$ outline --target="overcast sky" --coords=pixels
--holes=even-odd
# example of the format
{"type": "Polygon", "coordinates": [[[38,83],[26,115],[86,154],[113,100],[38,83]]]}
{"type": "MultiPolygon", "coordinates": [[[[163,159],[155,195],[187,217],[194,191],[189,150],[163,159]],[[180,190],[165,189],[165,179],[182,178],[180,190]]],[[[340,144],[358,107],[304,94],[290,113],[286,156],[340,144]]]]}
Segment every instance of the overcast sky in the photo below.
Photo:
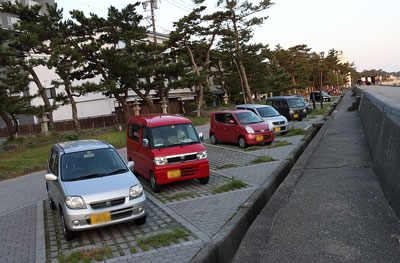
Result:
{"type": "MultiPolygon", "coordinates": [[[[317,52],[323,51],[327,53],[329,49],[341,50],[350,61],[355,63],[358,71],[366,69],[382,69],[389,72],[400,71],[400,0],[384,0],[378,1],[362,0],[272,0],[275,4],[261,14],[270,16],[261,27],[254,28],[254,41],[269,44],[272,49],[278,44],[285,48],[300,44],[305,44],[317,52]]],[[[155,12],[157,31],[163,33],[168,33],[172,28],[173,22],[190,12],[193,5],[190,0],[161,0],[158,4],[158,8],[155,12]]],[[[91,12],[106,17],[108,7],[112,5],[120,9],[136,1],[120,0],[55,0],[59,7],[63,8],[66,18],[70,10],[78,9],[87,13],[91,12]]],[[[211,10],[215,7],[216,0],[208,0],[207,5],[211,10]]],[[[144,11],[141,7],[137,10],[145,17],[149,16],[150,11],[144,11]]]]}

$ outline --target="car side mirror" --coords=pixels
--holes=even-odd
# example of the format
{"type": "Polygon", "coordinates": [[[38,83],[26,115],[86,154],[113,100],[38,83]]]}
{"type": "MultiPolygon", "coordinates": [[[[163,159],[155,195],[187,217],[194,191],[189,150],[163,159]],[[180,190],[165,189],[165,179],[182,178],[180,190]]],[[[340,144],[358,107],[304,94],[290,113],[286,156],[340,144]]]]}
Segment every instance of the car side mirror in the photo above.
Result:
{"type": "Polygon", "coordinates": [[[142,146],[147,148],[149,143],[148,139],[142,139],[142,146]]]}
{"type": "Polygon", "coordinates": [[[129,161],[127,165],[129,169],[129,170],[133,171],[134,169],[134,165],[135,165],[134,161],[129,161]]]}
{"type": "Polygon", "coordinates": [[[229,120],[229,124],[235,124],[235,121],[233,120],[229,120]]]}
{"type": "Polygon", "coordinates": [[[44,177],[46,181],[57,181],[57,176],[52,173],[48,173],[44,175],[46,176],[44,177]]]}
{"type": "Polygon", "coordinates": [[[201,131],[199,134],[200,141],[203,141],[204,139],[203,134],[201,131]]]}

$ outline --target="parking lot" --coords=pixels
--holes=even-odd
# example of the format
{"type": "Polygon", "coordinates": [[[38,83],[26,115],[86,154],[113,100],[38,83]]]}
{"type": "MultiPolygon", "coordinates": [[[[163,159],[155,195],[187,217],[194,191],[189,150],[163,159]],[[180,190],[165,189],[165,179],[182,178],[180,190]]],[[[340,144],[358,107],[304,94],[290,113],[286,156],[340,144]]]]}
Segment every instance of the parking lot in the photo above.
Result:
{"type": "MultiPolygon", "coordinates": [[[[126,223],[88,231],[81,232],[76,239],[71,242],[65,241],[62,235],[61,223],[59,215],[50,209],[48,202],[44,201],[44,210],[46,255],[46,260],[50,262],[71,262],[75,254],[83,262],[96,262],[100,261],[111,262],[188,262],[218,231],[236,212],[256,189],[301,141],[304,135],[290,136],[276,136],[274,144],[259,146],[255,148],[241,149],[238,145],[225,143],[213,145],[209,142],[207,125],[197,127],[198,132],[203,132],[205,138],[203,143],[207,151],[210,165],[210,179],[208,184],[204,185],[195,180],[186,181],[165,185],[159,193],[154,193],[146,179],[139,177],[148,198],[148,221],[143,225],[137,225],[133,223],[126,223]],[[225,192],[217,193],[215,189],[232,182],[232,178],[239,180],[244,184],[240,189],[230,189],[225,192]],[[254,161],[263,156],[272,157],[272,161],[258,163],[254,161]],[[164,243],[150,242],[144,245],[145,240],[164,239],[164,243]],[[285,141],[284,146],[274,147],[276,143],[285,141]]],[[[297,122],[290,122],[290,127],[310,127],[312,122],[320,120],[318,118],[297,122]]],[[[118,150],[126,159],[126,148],[118,150]]]]}

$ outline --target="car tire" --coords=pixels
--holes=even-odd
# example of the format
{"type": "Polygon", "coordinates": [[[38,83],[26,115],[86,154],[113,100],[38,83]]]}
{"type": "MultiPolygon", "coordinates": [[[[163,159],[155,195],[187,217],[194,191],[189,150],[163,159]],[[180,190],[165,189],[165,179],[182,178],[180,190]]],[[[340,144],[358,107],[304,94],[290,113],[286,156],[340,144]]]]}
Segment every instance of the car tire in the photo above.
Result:
{"type": "Polygon", "coordinates": [[[239,147],[243,149],[247,147],[247,144],[245,138],[242,136],[240,136],[238,140],[239,147]]]}
{"type": "Polygon", "coordinates": [[[212,133],[210,136],[210,140],[211,144],[216,145],[218,142],[215,135],[212,133]]]}
{"type": "Polygon", "coordinates": [[[302,121],[302,118],[298,118],[300,119],[297,119],[297,121],[302,121]]]}
{"type": "Polygon", "coordinates": [[[286,135],[288,133],[286,132],[281,132],[280,136],[281,135],[286,135]]]}
{"type": "Polygon", "coordinates": [[[134,219],[135,224],[140,225],[142,225],[146,223],[147,216],[146,215],[140,218],[134,219]]]}
{"type": "Polygon", "coordinates": [[[66,224],[64,216],[62,210],[60,209],[61,222],[62,224],[64,237],[67,241],[71,241],[76,235],[76,233],[68,229],[67,225],[66,224]]]}
{"type": "Polygon", "coordinates": [[[151,187],[153,191],[153,192],[158,193],[161,189],[160,185],[157,184],[156,179],[153,172],[151,170],[150,172],[150,181],[151,187]]]}
{"type": "Polygon", "coordinates": [[[51,210],[56,210],[57,208],[55,204],[54,203],[54,202],[50,196],[49,195],[49,200],[48,198],[51,210]]]}
{"type": "Polygon", "coordinates": [[[200,184],[207,184],[209,181],[209,175],[208,177],[200,178],[199,179],[200,184]]]}

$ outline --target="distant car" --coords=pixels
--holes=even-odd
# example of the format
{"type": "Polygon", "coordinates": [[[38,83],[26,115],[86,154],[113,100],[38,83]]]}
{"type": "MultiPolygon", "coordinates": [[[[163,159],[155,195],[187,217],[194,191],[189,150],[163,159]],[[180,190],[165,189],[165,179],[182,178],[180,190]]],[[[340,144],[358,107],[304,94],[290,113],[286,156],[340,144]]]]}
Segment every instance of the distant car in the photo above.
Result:
{"type": "Polygon", "coordinates": [[[209,133],[210,140],[212,144],[216,144],[220,141],[235,143],[238,143],[240,148],[245,148],[250,145],[265,143],[269,144],[273,142],[274,138],[274,134],[270,129],[269,125],[254,113],[247,110],[231,110],[227,111],[216,112],[212,115],[209,133]]]}
{"type": "Polygon", "coordinates": [[[332,95],[330,94],[336,95],[340,94],[340,91],[337,89],[329,89],[327,93],[329,94],[327,95],[332,95]]]}
{"type": "MultiPolygon", "coordinates": [[[[313,96],[315,97],[315,101],[320,101],[320,92],[319,91],[314,91],[310,93],[310,101],[312,101],[313,96]]],[[[331,100],[331,96],[325,92],[323,90],[321,93],[322,93],[323,101],[330,102],[331,100]]]]}
{"type": "Polygon", "coordinates": [[[276,134],[281,134],[283,135],[287,133],[288,129],[288,123],[287,118],[279,114],[272,106],[256,104],[243,104],[241,105],[237,105],[235,108],[239,110],[249,110],[251,111],[268,123],[270,129],[276,134]]]}
{"type": "Polygon", "coordinates": [[[299,98],[304,102],[307,112],[308,113],[312,112],[311,111],[310,103],[306,101],[302,95],[292,95],[299,98]]]}
{"type": "Polygon", "coordinates": [[[301,121],[302,119],[307,117],[307,110],[305,105],[303,101],[299,98],[295,96],[277,96],[275,97],[269,97],[267,100],[266,104],[274,107],[280,114],[284,116],[289,120],[296,120],[301,121]]]}
{"type": "Polygon", "coordinates": [[[131,171],[134,166],[134,162],[125,163],[114,147],[107,143],[95,140],[82,140],[59,143],[52,146],[48,160],[47,172],[45,176],[47,192],[51,210],[59,210],[63,229],[63,233],[66,240],[72,240],[78,231],[134,220],[138,224],[144,224],[146,220],[146,198],[141,184],[131,171]]]}

